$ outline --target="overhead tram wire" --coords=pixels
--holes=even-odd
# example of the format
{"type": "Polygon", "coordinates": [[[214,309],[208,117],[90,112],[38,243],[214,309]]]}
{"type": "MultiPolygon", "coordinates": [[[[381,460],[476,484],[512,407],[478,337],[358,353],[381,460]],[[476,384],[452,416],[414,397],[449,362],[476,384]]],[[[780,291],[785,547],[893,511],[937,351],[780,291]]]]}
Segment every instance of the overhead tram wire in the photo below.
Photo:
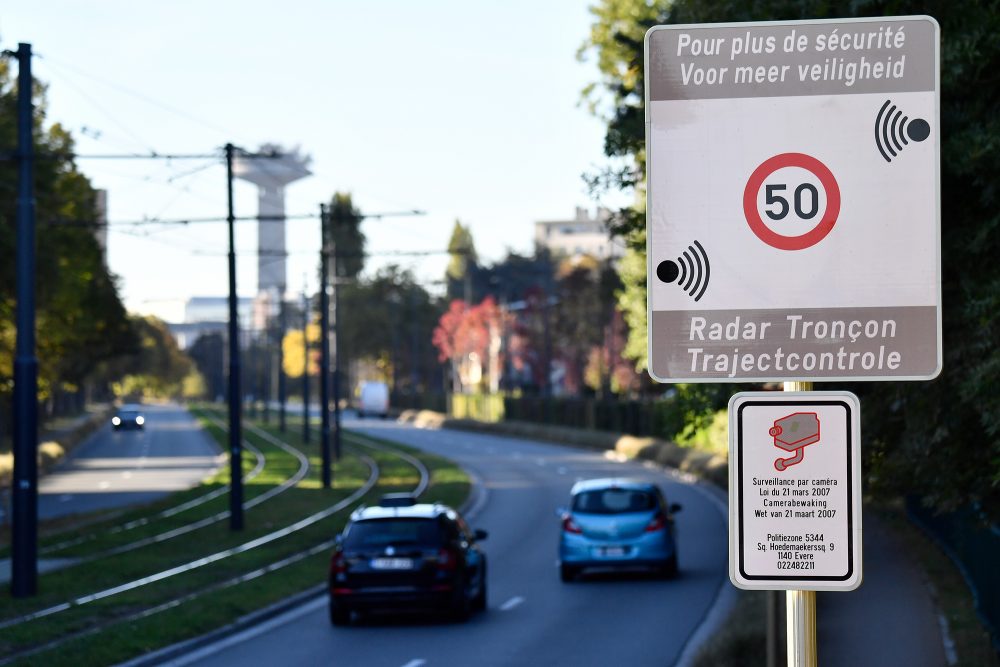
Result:
{"type": "MultiPolygon", "coordinates": [[[[50,77],[54,73],[58,82],[65,85],[72,90],[107,118],[113,124],[146,150],[155,151],[151,143],[146,140],[120,120],[101,104],[95,100],[69,77],[60,74],[55,72],[50,72],[50,77]]],[[[36,53],[36,58],[40,57],[36,53]]]]}
{"type": "MultiPolygon", "coordinates": [[[[232,134],[231,128],[225,128],[193,115],[189,113],[115,82],[108,80],[96,75],[91,72],[52,58],[43,54],[35,54],[34,56],[44,61],[48,61],[68,70],[77,75],[85,77],[138,100],[208,129],[218,132],[220,137],[230,138],[232,134]]],[[[251,143],[242,140],[248,137],[238,137],[242,143],[251,143]]]]}

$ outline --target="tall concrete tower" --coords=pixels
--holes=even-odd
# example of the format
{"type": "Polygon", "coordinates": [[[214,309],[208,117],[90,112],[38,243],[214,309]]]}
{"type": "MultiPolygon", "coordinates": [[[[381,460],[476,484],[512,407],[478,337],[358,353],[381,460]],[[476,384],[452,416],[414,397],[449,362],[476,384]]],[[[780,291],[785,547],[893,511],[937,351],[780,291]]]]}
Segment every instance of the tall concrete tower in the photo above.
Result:
{"type": "MultiPolygon", "coordinates": [[[[259,148],[260,153],[276,152],[282,156],[278,158],[235,159],[234,164],[234,176],[258,185],[258,215],[262,217],[279,217],[285,215],[284,192],[286,185],[312,174],[307,168],[312,158],[300,153],[298,147],[287,150],[276,144],[264,144],[259,148]]],[[[272,297],[281,298],[286,285],[286,268],[285,219],[263,219],[258,222],[258,294],[265,293],[272,297]]]]}

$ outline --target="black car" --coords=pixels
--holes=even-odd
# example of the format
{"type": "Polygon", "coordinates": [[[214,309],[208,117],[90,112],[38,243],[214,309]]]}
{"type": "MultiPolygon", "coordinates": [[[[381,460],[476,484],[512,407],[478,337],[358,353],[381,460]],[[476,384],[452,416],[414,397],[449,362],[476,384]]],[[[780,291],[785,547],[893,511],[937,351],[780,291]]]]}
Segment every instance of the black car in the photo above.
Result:
{"type": "Polygon", "coordinates": [[[131,404],[127,404],[120,407],[116,414],[112,418],[112,425],[114,430],[131,429],[137,429],[141,430],[144,428],[145,420],[141,406],[131,404]]]}
{"type": "Polygon", "coordinates": [[[329,577],[329,610],[331,623],[335,625],[349,624],[353,612],[415,610],[445,611],[458,620],[466,620],[474,611],[485,610],[487,602],[487,561],[477,542],[486,538],[486,531],[471,531],[461,516],[452,508],[439,504],[417,504],[412,495],[392,494],[382,498],[378,507],[361,508],[355,511],[341,534],[331,558],[329,577]]]}

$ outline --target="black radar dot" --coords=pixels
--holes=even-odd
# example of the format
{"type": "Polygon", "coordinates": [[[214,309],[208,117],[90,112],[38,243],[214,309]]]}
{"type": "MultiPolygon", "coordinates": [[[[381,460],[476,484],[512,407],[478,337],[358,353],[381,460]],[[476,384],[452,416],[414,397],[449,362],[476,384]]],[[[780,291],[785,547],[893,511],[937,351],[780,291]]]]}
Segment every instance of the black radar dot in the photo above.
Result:
{"type": "Polygon", "coordinates": [[[666,283],[670,283],[676,280],[679,275],[679,266],[673,261],[667,260],[662,262],[657,266],[656,273],[659,280],[666,283]]]}
{"type": "Polygon", "coordinates": [[[906,132],[910,139],[916,142],[922,142],[929,136],[930,130],[929,124],[925,119],[916,118],[907,125],[906,132]]]}

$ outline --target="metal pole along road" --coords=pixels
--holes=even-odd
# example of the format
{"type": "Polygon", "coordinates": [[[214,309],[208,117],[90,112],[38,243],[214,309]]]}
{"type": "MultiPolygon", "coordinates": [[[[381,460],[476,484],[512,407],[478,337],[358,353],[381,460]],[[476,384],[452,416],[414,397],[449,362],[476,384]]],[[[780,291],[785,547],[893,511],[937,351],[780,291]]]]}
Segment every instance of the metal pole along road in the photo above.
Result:
{"type": "MultiPolygon", "coordinates": [[[[816,591],[788,590],[786,594],[786,633],[787,661],[788,667],[817,667],[817,632],[816,591]]],[[[813,391],[813,382],[789,381],[782,384],[785,392],[813,391]]]]}
{"type": "Polygon", "coordinates": [[[286,408],[287,392],[286,375],[284,369],[284,359],[283,344],[287,329],[285,295],[285,285],[280,286],[279,303],[279,323],[278,346],[278,384],[279,406],[279,429],[283,434],[286,430],[286,408]]]}
{"type": "Polygon", "coordinates": [[[13,412],[14,436],[13,447],[14,469],[12,496],[12,565],[11,592],[14,597],[33,596],[37,591],[37,383],[38,366],[35,338],[35,298],[36,258],[33,168],[33,119],[31,57],[31,44],[19,43],[16,55],[19,64],[17,110],[18,153],[19,163],[16,217],[16,349],[13,372],[14,378],[13,412]]]}
{"type": "Polygon", "coordinates": [[[303,383],[302,387],[303,395],[303,422],[302,439],[305,444],[310,443],[310,418],[309,411],[310,407],[309,366],[309,343],[308,336],[309,314],[309,301],[304,281],[302,297],[303,303],[303,375],[302,373],[303,383]]]}
{"type": "Polygon", "coordinates": [[[341,410],[340,406],[341,394],[341,377],[340,370],[341,354],[339,344],[339,323],[340,319],[339,298],[339,263],[335,246],[331,240],[331,255],[333,266],[333,350],[334,363],[332,377],[332,396],[334,404],[334,414],[333,447],[335,460],[339,460],[341,456],[341,410]]]}
{"type": "Polygon", "coordinates": [[[233,163],[235,148],[230,142],[225,145],[228,210],[227,214],[228,232],[229,308],[229,323],[228,327],[229,347],[229,439],[230,461],[230,530],[243,530],[242,446],[241,421],[242,395],[239,343],[238,302],[236,286],[236,265],[234,225],[235,221],[233,197],[233,163]]]}
{"type": "Polygon", "coordinates": [[[326,204],[320,204],[321,243],[320,248],[320,394],[321,420],[321,468],[322,488],[331,488],[330,434],[330,412],[329,408],[330,396],[329,300],[328,289],[328,274],[329,252],[327,245],[328,233],[328,217],[326,204]]]}

